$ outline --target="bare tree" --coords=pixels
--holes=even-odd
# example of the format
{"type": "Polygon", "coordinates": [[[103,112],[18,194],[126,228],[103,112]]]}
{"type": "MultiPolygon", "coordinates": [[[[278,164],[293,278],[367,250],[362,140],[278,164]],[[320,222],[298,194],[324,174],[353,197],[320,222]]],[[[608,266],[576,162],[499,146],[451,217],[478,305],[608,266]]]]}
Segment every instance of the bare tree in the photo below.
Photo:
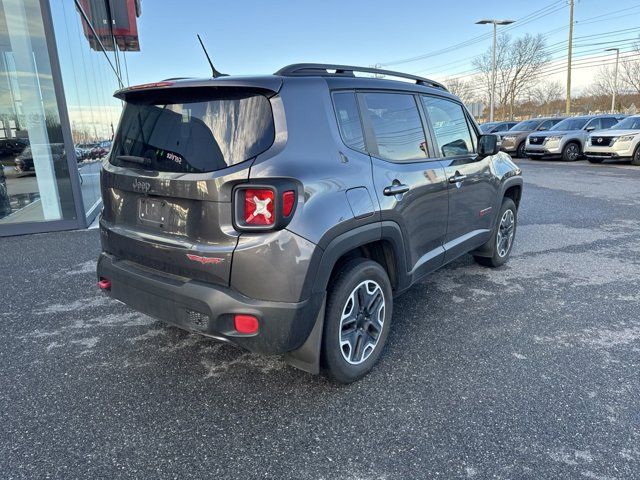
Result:
{"type": "MultiPolygon", "coordinates": [[[[541,34],[535,35],[528,34],[513,41],[509,35],[503,34],[498,37],[496,48],[496,98],[504,116],[508,106],[510,118],[513,118],[514,103],[529,92],[539,81],[541,68],[549,59],[544,38],[541,34]]],[[[473,65],[479,70],[487,85],[487,95],[491,87],[492,63],[492,52],[491,48],[473,61],[473,65]]]]}
{"type": "MultiPolygon", "coordinates": [[[[503,106],[507,103],[508,93],[508,89],[503,78],[500,74],[508,65],[508,52],[511,41],[509,35],[503,34],[498,36],[496,43],[496,70],[495,103],[499,106],[503,106]]],[[[474,59],[472,63],[475,68],[479,70],[479,80],[484,86],[482,94],[486,103],[489,104],[491,95],[492,79],[492,50],[490,47],[485,53],[474,59]]]]}
{"type": "Polygon", "coordinates": [[[615,88],[614,77],[614,67],[608,66],[605,65],[599,68],[594,76],[591,84],[586,88],[585,93],[588,95],[596,97],[603,96],[611,96],[615,88]]]}
{"type": "Polygon", "coordinates": [[[622,85],[633,92],[633,93],[640,94],[640,41],[633,44],[633,54],[621,62],[621,67],[620,72],[622,85]]]}
{"type": "Polygon", "coordinates": [[[536,84],[528,92],[528,102],[533,105],[535,105],[539,113],[549,115],[554,107],[554,102],[560,101],[564,97],[565,89],[561,81],[549,81],[536,84]]]}
{"type": "Polygon", "coordinates": [[[458,78],[450,78],[446,80],[445,79],[444,83],[449,91],[453,94],[457,96],[465,103],[470,103],[474,100],[475,96],[475,92],[473,87],[471,83],[465,81],[458,78]]]}

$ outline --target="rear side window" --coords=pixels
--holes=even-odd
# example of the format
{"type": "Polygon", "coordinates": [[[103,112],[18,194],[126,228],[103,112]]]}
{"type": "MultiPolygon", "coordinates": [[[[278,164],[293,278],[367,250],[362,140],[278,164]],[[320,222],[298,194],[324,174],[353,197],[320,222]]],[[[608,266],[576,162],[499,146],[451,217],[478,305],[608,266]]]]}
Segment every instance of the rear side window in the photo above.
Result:
{"type": "Polygon", "coordinates": [[[252,158],[268,149],[274,141],[275,131],[270,102],[265,96],[257,94],[236,94],[226,95],[222,98],[194,98],[178,92],[169,101],[136,103],[130,102],[126,104],[112,150],[110,162],[116,166],[135,167],[166,172],[197,173],[215,171],[252,158]]]}
{"type": "Polygon", "coordinates": [[[341,136],[345,144],[351,148],[361,151],[365,151],[365,145],[363,131],[358,109],[356,97],[354,92],[335,93],[333,98],[336,115],[341,136]]]}
{"type": "Polygon", "coordinates": [[[615,118],[611,117],[606,117],[601,119],[601,128],[604,129],[610,128],[619,122],[615,118]]]}
{"type": "Polygon", "coordinates": [[[422,96],[425,109],[431,121],[438,145],[440,155],[443,157],[450,157],[462,155],[467,155],[474,152],[473,142],[471,136],[468,124],[462,106],[454,102],[441,98],[422,96]]]}
{"type": "Polygon", "coordinates": [[[400,162],[404,161],[419,160],[426,158],[428,152],[421,118],[413,95],[405,94],[381,93],[366,93],[362,95],[366,106],[366,114],[371,125],[375,140],[377,144],[378,156],[384,159],[400,162]]]}

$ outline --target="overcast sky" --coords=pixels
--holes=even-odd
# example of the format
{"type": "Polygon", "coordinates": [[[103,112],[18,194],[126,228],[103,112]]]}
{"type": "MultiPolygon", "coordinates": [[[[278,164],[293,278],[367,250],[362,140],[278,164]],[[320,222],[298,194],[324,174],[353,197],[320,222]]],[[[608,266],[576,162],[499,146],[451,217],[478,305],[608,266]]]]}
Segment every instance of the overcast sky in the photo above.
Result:
{"type": "MultiPolygon", "coordinates": [[[[543,33],[557,63],[546,69],[547,79],[564,81],[569,10],[566,0],[549,1],[491,0],[477,1],[379,0],[267,0],[235,1],[191,0],[142,0],[142,15],[139,22],[141,52],[127,54],[130,84],[143,83],[176,76],[209,76],[209,68],[194,35],[200,33],[218,70],[232,74],[272,73],[286,64],[298,62],[320,62],[362,65],[383,64],[387,68],[418,74],[440,80],[452,77],[468,78],[472,71],[471,60],[491,46],[491,25],[475,25],[476,21],[483,18],[516,19],[516,24],[499,28],[515,37],[530,33],[543,33]]],[[[575,64],[573,75],[576,93],[587,84],[599,65],[612,61],[613,55],[602,52],[606,48],[619,46],[624,55],[640,32],[640,2],[628,0],[576,0],[574,38],[575,64]]]]}

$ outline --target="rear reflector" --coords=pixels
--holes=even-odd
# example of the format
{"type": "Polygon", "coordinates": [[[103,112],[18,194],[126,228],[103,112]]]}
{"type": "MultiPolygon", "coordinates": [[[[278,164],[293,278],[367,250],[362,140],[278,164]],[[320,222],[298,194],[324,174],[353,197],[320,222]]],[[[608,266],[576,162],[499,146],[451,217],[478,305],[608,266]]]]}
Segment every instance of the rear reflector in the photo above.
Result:
{"type": "Polygon", "coordinates": [[[238,333],[246,334],[250,334],[257,333],[259,328],[258,320],[255,316],[249,315],[239,314],[234,315],[234,327],[238,333]]]}
{"type": "Polygon", "coordinates": [[[105,278],[101,277],[98,282],[98,287],[102,290],[110,290],[111,288],[111,281],[105,278]]]}
{"type": "Polygon", "coordinates": [[[244,201],[245,205],[244,214],[244,220],[247,225],[273,225],[275,221],[274,208],[274,191],[269,189],[246,189],[244,192],[244,201]]]}
{"type": "Polygon", "coordinates": [[[283,216],[288,217],[292,212],[293,208],[295,204],[295,192],[291,190],[284,192],[282,196],[283,206],[283,216]]]}

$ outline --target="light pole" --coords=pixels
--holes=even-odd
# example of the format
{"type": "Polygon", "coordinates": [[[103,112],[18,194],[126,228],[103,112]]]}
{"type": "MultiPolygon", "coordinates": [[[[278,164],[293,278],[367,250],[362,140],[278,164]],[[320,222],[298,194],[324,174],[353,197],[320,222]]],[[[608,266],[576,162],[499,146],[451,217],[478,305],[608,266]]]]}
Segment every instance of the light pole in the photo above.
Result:
{"type": "Polygon", "coordinates": [[[494,119],[495,88],[496,80],[496,45],[497,25],[507,25],[515,22],[512,20],[506,20],[486,19],[482,19],[484,20],[477,21],[476,24],[484,25],[485,24],[493,24],[493,36],[492,59],[491,89],[490,94],[490,115],[489,120],[491,123],[494,119]]]}
{"type": "Polygon", "coordinates": [[[617,91],[617,82],[618,70],[619,56],[620,48],[610,48],[605,50],[606,52],[615,51],[616,53],[616,59],[614,71],[614,78],[613,89],[611,109],[611,113],[613,113],[615,109],[615,103],[617,91]]]}

